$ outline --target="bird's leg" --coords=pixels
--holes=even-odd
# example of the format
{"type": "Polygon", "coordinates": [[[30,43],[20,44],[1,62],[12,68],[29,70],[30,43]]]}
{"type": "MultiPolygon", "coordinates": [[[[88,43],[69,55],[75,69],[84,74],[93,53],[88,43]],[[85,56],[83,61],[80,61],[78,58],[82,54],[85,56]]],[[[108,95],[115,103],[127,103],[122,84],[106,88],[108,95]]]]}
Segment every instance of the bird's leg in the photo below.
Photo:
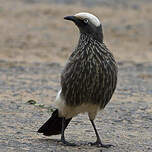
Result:
{"type": "Polygon", "coordinates": [[[97,139],[95,143],[89,143],[92,145],[96,145],[100,147],[108,148],[114,145],[108,144],[103,144],[101,141],[100,137],[98,133],[95,125],[93,120],[90,120],[94,129],[97,139]]]}
{"type": "Polygon", "coordinates": [[[65,129],[64,128],[65,122],[65,118],[63,116],[62,122],[62,126],[61,137],[61,141],[64,145],[69,146],[75,146],[75,144],[67,142],[65,139],[64,133],[65,129]]]}

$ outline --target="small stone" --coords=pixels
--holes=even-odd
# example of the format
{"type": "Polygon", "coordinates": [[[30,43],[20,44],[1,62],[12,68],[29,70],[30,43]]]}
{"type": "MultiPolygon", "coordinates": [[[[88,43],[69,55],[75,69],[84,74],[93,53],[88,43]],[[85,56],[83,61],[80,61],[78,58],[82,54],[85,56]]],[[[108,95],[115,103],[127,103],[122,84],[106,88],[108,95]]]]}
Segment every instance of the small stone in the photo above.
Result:
{"type": "Polygon", "coordinates": [[[36,101],[34,100],[30,100],[26,102],[29,104],[35,105],[36,103],[36,101]]]}

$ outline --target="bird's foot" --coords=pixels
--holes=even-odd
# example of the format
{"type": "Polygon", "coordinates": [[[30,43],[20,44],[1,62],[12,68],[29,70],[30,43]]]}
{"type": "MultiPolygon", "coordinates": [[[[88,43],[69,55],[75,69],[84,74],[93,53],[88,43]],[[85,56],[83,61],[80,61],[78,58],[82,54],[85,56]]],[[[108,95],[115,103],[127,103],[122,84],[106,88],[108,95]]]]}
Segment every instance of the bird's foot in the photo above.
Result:
{"type": "Polygon", "coordinates": [[[88,143],[92,146],[94,146],[106,148],[114,147],[114,145],[110,144],[102,144],[101,142],[97,141],[93,143],[91,142],[92,143],[88,143]]]}
{"type": "Polygon", "coordinates": [[[76,144],[67,142],[66,140],[62,140],[61,138],[61,142],[66,146],[76,146],[76,144]]]}

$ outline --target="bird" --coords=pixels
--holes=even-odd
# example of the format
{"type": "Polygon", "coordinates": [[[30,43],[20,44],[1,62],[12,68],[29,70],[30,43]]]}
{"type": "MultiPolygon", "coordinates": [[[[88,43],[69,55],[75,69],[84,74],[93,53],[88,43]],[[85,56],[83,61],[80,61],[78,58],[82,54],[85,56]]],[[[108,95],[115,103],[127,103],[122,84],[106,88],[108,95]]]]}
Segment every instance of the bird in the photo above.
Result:
{"type": "Polygon", "coordinates": [[[102,25],[99,19],[94,15],[90,13],[86,12],[81,12],[74,15],[64,17],[65,21],[66,20],[72,21],[78,27],[80,35],[79,38],[78,43],[76,47],[70,56],[61,73],[61,88],[57,94],[55,102],[57,107],[52,114],[49,120],[47,121],[39,128],[38,133],[43,133],[43,135],[48,136],[56,135],[61,134],[61,142],[65,145],[69,146],[73,146],[76,144],[66,141],[64,133],[66,128],[72,119],[74,117],[81,113],[87,113],[90,121],[93,127],[96,137],[96,142],[90,144],[93,145],[108,148],[113,144],[103,144],[100,137],[95,125],[94,121],[96,116],[99,111],[103,110],[110,100],[116,88],[117,82],[117,77],[118,69],[117,64],[113,55],[109,49],[106,46],[103,40],[103,34],[102,25]]]}

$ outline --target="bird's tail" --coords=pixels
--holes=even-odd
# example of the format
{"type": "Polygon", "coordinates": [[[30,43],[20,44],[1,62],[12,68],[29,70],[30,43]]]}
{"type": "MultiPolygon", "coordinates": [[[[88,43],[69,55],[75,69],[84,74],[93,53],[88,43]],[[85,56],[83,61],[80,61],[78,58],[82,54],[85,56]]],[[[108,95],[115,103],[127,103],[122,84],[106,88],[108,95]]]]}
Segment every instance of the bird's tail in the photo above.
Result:
{"type": "MultiPolygon", "coordinates": [[[[48,136],[61,134],[62,128],[62,121],[63,117],[59,117],[58,114],[58,109],[56,109],[52,114],[52,116],[48,119],[50,120],[48,120],[39,128],[38,133],[43,133],[43,135],[48,136]]],[[[64,129],[67,127],[72,118],[68,118],[70,119],[65,119],[64,125],[64,129]]]]}

